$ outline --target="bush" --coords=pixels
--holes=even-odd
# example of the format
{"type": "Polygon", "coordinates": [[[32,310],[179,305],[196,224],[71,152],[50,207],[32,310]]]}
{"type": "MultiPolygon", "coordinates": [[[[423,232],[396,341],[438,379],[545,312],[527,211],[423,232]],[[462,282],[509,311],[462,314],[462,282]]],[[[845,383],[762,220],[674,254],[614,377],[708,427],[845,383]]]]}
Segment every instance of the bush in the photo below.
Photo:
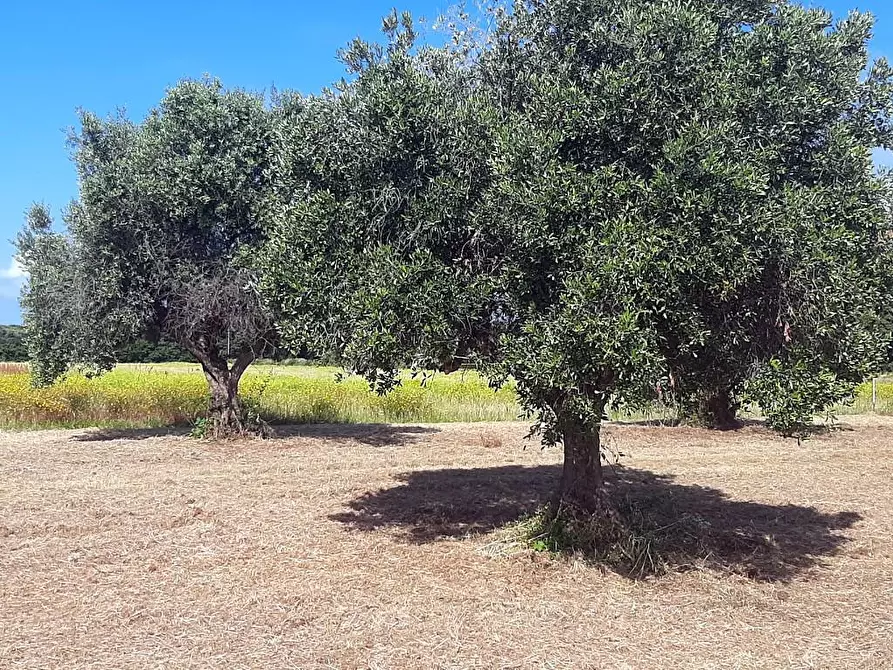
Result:
{"type": "Polygon", "coordinates": [[[28,360],[28,351],[23,339],[24,331],[22,326],[12,325],[0,326],[0,361],[7,362],[23,362],[28,360]]]}

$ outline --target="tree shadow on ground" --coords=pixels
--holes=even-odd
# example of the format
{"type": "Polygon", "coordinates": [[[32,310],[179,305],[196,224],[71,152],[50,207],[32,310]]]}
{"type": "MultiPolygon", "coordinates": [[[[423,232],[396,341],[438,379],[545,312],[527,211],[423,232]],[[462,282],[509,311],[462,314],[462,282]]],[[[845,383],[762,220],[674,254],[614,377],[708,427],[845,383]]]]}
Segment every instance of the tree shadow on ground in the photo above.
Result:
{"type": "MultiPolygon", "coordinates": [[[[651,548],[668,570],[707,568],[736,573],[761,581],[787,581],[837,552],[848,539],[838,532],[853,526],[862,517],[855,512],[825,513],[810,507],[732,500],[721,489],[672,483],[674,477],[631,468],[617,468],[608,478],[613,497],[626,516],[637,517],[651,548]]],[[[329,517],[355,529],[367,531],[390,527],[400,529],[399,538],[416,544],[492,531],[531,514],[547,502],[557,486],[561,466],[504,466],[479,469],[455,469],[411,472],[398,475],[398,486],[368,493],[348,503],[350,510],[329,517]]]]}
{"type": "Polygon", "coordinates": [[[402,446],[417,442],[425,436],[441,432],[439,428],[432,426],[389,424],[298,424],[294,425],[277,425],[273,427],[273,438],[314,438],[330,440],[348,440],[375,447],[394,446],[402,446]]]}
{"type": "Polygon", "coordinates": [[[140,440],[163,437],[184,436],[189,434],[190,429],[186,427],[171,426],[156,428],[89,428],[84,432],[70,437],[71,441],[80,442],[101,442],[119,440],[140,440]]]}
{"type": "MultiPolygon", "coordinates": [[[[416,442],[426,435],[441,432],[437,427],[423,426],[383,424],[304,424],[302,425],[279,425],[271,427],[271,431],[266,439],[314,438],[330,440],[348,440],[375,447],[394,446],[402,446],[416,442]]],[[[174,426],[158,428],[135,428],[131,429],[93,428],[72,437],[71,441],[82,442],[98,442],[120,440],[140,440],[161,437],[183,437],[189,434],[191,428],[174,426]]]]}

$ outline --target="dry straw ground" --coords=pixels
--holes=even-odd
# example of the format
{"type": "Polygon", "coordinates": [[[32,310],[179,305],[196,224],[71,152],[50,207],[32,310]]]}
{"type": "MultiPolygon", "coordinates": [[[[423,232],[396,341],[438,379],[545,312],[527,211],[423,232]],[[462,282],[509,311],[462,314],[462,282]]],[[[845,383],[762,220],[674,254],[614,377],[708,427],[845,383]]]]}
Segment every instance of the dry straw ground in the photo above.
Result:
{"type": "Polygon", "coordinates": [[[538,505],[556,479],[558,454],[523,442],[525,427],[518,424],[462,424],[417,427],[305,426],[280,439],[214,444],[156,432],[62,431],[0,434],[0,667],[17,668],[892,668],[893,651],[893,423],[874,418],[798,445],[751,427],[728,433],[641,426],[615,426],[609,429],[611,445],[624,453],[623,494],[671,510],[691,528],[705,529],[701,555],[679,556],[669,575],[637,581],[568,559],[551,560],[542,555],[493,555],[494,529],[538,505]]]}

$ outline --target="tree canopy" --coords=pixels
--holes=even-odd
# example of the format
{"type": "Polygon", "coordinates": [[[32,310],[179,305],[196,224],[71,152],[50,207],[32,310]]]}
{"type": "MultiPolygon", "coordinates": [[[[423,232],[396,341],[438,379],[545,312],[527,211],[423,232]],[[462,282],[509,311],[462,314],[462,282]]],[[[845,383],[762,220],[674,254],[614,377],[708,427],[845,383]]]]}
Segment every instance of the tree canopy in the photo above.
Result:
{"type": "Polygon", "coordinates": [[[139,125],[122,116],[104,120],[86,111],[81,114],[81,129],[71,137],[79,179],[79,196],[65,215],[67,233],[54,233],[46,211],[36,208],[18,244],[29,279],[22,298],[36,381],[48,383],[73,364],[101,371],[113,366],[119,346],[144,334],[174,341],[189,351],[201,364],[210,385],[212,414],[221,433],[241,430],[243,417],[237,394],[239,377],[273,335],[270,319],[256,292],[249,252],[261,239],[258,209],[268,180],[270,135],[269,116],[261,97],[239,91],[225,91],[217,81],[185,81],[169,91],[159,106],[139,125]],[[232,350],[236,361],[230,365],[225,356],[232,350]]]}
{"type": "Polygon", "coordinates": [[[356,43],[344,54],[352,76],[335,94],[289,102],[302,121],[283,119],[284,126],[326,137],[315,161],[283,151],[280,166],[293,180],[271,212],[262,283],[288,343],[314,338],[385,389],[399,364],[452,366],[464,356],[497,384],[512,379],[547,443],[563,442],[566,463],[557,507],[592,513],[604,507],[598,430],[608,406],[642,406],[671,395],[691,405],[725,394],[729,406],[744,397],[758,404],[774,427],[797,433],[817,412],[844,398],[877,362],[889,337],[883,314],[889,221],[887,181],[874,170],[871,149],[890,144],[891,70],[885,62],[868,63],[871,18],[857,13],[835,24],[828,13],[781,2],[553,0],[495,7],[491,32],[456,30],[451,48],[415,47],[411,20],[393,15],[386,21],[387,47],[356,43]]]}
{"type": "Polygon", "coordinates": [[[455,54],[434,48],[413,52],[415,37],[410,17],[393,15],[384,23],[390,42],[385,50],[357,41],[342,55],[355,79],[319,97],[287,96],[275,109],[278,145],[277,177],[273,202],[268,211],[268,241],[260,257],[265,293],[274,305],[280,332],[289,346],[313,348],[369,376],[382,392],[395,383],[395,368],[406,364],[419,368],[454,368],[462,357],[474,356],[490,332],[492,276],[474,265],[482,257],[487,264],[496,253],[479,254],[472,218],[475,204],[488,185],[490,141],[474,97],[466,97],[470,83],[455,54]]]}

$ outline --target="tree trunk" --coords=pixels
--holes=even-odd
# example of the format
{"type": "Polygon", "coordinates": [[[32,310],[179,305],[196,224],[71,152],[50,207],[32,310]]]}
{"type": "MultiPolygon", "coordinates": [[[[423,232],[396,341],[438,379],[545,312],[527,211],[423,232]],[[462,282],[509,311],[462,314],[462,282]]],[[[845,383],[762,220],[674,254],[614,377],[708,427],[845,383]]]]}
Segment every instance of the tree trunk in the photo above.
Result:
{"type": "Polygon", "coordinates": [[[230,370],[225,368],[205,372],[208,383],[210,394],[209,406],[210,432],[212,437],[228,437],[241,435],[246,432],[244,409],[238,394],[238,387],[240,376],[233,375],[230,370]]]}
{"type": "Polygon", "coordinates": [[[576,425],[564,426],[563,432],[564,461],[559,493],[560,503],[584,514],[595,514],[600,510],[604,496],[604,483],[600,450],[600,427],[588,429],[576,425]]]}
{"type": "Polygon", "coordinates": [[[200,342],[198,346],[190,347],[191,351],[201,363],[209,388],[209,424],[208,436],[216,438],[236,437],[253,431],[255,427],[248,425],[243,405],[239,397],[238,390],[239,382],[244,372],[254,359],[254,353],[248,348],[241,350],[237,359],[230,367],[227,361],[214,346],[209,346],[204,342],[200,342]]]}
{"type": "MultiPolygon", "coordinates": [[[[606,555],[622,540],[624,531],[624,520],[606,487],[601,459],[601,418],[595,421],[581,421],[573,411],[566,414],[558,413],[557,427],[563,443],[564,455],[563,469],[558,494],[546,512],[545,525],[540,532],[552,549],[570,549],[594,556],[606,555]]],[[[600,410],[595,416],[603,416],[600,410]]]]}
{"type": "Polygon", "coordinates": [[[726,389],[721,389],[714,392],[703,400],[700,408],[701,422],[706,426],[721,430],[727,430],[738,426],[737,417],[738,404],[733,402],[730,392],[726,389]]]}
{"type": "Polygon", "coordinates": [[[600,423],[594,426],[584,425],[572,418],[560,422],[564,453],[563,469],[556,508],[562,514],[570,513],[573,517],[600,517],[611,520],[614,516],[614,508],[605,487],[601,458],[600,423]]]}

